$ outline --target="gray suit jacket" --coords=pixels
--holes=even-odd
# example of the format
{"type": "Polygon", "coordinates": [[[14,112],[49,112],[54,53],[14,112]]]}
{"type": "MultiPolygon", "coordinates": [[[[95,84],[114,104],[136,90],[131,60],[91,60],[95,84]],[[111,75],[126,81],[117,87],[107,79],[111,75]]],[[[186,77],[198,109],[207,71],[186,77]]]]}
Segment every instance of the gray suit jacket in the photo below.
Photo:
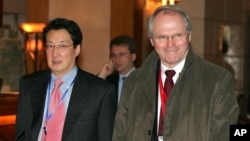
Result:
{"type": "MultiPolygon", "coordinates": [[[[110,141],[112,136],[113,128],[113,124],[116,111],[116,101],[115,97],[116,92],[113,86],[102,79],[87,72],[78,69],[69,104],[64,126],[62,138],[63,141],[110,141]]],[[[19,102],[16,123],[16,141],[36,141],[42,124],[43,114],[44,109],[47,86],[50,79],[51,73],[49,70],[45,70],[29,75],[23,77],[20,81],[19,98],[19,102]]]]}

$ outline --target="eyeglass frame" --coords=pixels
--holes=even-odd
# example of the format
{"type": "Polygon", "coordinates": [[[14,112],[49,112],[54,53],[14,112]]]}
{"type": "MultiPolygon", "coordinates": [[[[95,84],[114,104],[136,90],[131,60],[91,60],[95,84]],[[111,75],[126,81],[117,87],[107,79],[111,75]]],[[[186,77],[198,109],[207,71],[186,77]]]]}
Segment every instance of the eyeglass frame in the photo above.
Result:
{"type": "Polygon", "coordinates": [[[73,43],[66,45],[66,44],[52,45],[50,46],[52,47],[48,47],[48,44],[50,43],[46,43],[45,45],[45,49],[51,51],[51,50],[56,48],[57,49],[61,51],[63,50],[67,50],[65,49],[68,48],[72,46],[73,45],[75,45],[73,43]]]}
{"type": "Polygon", "coordinates": [[[115,58],[119,57],[119,58],[123,57],[128,54],[133,54],[130,52],[121,52],[117,54],[112,53],[110,54],[110,58],[115,58]]]}
{"type": "Polygon", "coordinates": [[[161,35],[157,36],[159,37],[153,36],[150,38],[154,39],[159,42],[165,42],[170,40],[171,39],[173,41],[177,41],[184,37],[185,36],[189,34],[189,33],[187,30],[183,33],[177,33],[173,35],[169,36],[161,35]]]}

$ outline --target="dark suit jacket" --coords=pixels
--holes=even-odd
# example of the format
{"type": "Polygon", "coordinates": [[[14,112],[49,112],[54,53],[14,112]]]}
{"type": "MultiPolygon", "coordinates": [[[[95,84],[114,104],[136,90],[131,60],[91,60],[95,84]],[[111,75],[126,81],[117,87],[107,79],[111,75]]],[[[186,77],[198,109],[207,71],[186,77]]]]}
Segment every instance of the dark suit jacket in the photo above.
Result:
{"type": "MultiPolygon", "coordinates": [[[[63,131],[62,140],[65,141],[111,141],[112,136],[114,119],[116,110],[116,106],[115,91],[114,86],[104,81],[104,80],[84,71],[78,69],[78,70],[73,88],[66,117],[63,131]]],[[[36,141],[38,138],[39,132],[42,124],[44,107],[45,103],[46,93],[47,87],[50,80],[51,75],[51,71],[47,70],[46,71],[42,71],[29,75],[25,76],[20,80],[19,97],[19,102],[16,123],[16,140],[19,141],[23,140],[28,141],[36,141]]]]}
{"type": "Polygon", "coordinates": [[[118,91],[119,77],[119,73],[114,73],[106,77],[106,81],[107,81],[114,85],[116,90],[116,94],[115,99],[116,97],[116,102],[118,105],[118,91]]]}

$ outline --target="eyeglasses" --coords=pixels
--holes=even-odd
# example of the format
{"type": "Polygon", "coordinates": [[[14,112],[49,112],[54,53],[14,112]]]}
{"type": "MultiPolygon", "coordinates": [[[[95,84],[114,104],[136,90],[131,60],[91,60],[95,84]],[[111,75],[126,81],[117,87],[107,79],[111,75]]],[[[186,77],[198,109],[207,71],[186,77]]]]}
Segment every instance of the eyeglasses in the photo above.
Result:
{"type": "Polygon", "coordinates": [[[129,52],[121,52],[117,54],[113,53],[111,53],[110,57],[112,58],[123,57],[128,54],[132,54],[129,52]]]}
{"type": "Polygon", "coordinates": [[[46,44],[45,46],[46,50],[49,50],[50,51],[56,48],[57,49],[61,51],[67,50],[65,49],[73,45],[73,43],[71,44],[58,44],[60,45],[46,44]]]}
{"type": "Polygon", "coordinates": [[[178,33],[171,36],[163,36],[165,35],[153,36],[152,38],[159,42],[165,42],[170,40],[171,39],[173,41],[177,41],[181,39],[185,36],[187,35],[187,31],[184,33],[178,33]]]}

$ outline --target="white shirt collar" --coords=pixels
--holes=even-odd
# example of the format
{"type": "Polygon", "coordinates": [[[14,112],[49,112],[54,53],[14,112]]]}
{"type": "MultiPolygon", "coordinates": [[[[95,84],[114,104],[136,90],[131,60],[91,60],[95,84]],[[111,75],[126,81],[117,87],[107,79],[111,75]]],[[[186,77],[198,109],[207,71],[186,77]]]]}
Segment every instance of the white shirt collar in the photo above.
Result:
{"type": "Polygon", "coordinates": [[[166,67],[162,62],[161,65],[161,70],[162,74],[160,75],[162,75],[162,79],[165,80],[166,76],[165,75],[165,71],[170,69],[171,70],[175,70],[176,73],[173,77],[174,84],[176,82],[179,76],[179,75],[181,72],[184,66],[186,58],[185,57],[182,61],[181,59],[181,62],[177,64],[174,68],[170,68],[166,67]]]}

